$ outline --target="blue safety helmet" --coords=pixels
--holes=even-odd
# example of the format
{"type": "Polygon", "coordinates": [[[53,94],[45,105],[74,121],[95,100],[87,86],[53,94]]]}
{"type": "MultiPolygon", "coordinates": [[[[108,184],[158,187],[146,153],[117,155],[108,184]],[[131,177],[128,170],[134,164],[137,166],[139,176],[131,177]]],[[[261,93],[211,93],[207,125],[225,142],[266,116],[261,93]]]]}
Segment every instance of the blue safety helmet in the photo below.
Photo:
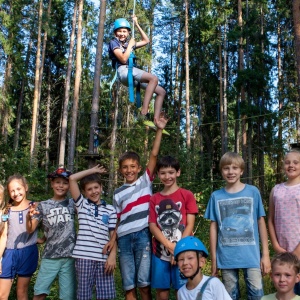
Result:
{"type": "Polygon", "coordinates": [[[131,27],[128,21],[124,18],[120,18],[116,20],[115,20],[114,24],[114,28],[113,31],[115,32],[117,29],[122,28],[126,28],[130,31],[131,31],[131,27]]]}
{"type": "Polygon", "coordinates": [[[193,236],[188,236],[184,238],[183,238],[177,242],[174,252],[175,260],[177,260],[179,254],[186,251],[192,251],[201,252],[204,257],[206,257],[208,256],[208,252],[206,248],[202,242],[197,238],[193,236]]]}

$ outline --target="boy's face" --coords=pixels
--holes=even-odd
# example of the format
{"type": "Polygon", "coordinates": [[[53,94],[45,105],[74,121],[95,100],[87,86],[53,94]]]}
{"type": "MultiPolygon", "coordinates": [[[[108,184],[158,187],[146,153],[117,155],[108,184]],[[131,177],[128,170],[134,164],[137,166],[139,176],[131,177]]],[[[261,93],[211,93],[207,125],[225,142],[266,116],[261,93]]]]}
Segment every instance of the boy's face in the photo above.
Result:
{"type": "Polygon", "coordinates": [[[243,173],[242,169],[238,166],[235,164],[231,164],[229,165],[224,165],[222,168],[221,173],[223,178],[226,182],[228,184],[234,184],[241,181],[240,180],[240,179],[243,173]]]}
{"type": "Polygon", "coordinates": [[[284,263],[286,264],[275,263],[272,268],[271,278],[278,293],[283,294],[289,293],[289,292],[293,293],[294,287],[295,284],[299,282],[300,278],[300,275],[296,273],[294,266],[289,264],[284,263]]]}
{"type": "Polygon", "coordinates": [[[141,170],[141,167],[137,161],[132,159],[127,159],[122,162],[119,170],[125,179],[126,183],[130,183],[129,184],[133,183],[138,179],[138,175],[141,170]]]}
{"type": "Polygon", "coordinates": [[[54,194],[54,197],[52,197],[56,200],[60,200],[65,199],[67,193],[69,189],[69,182],[67,179],[58,177],[51,180],[51,186],[53,190],[54,194]]]}
{"type": "Polygon", "coordinates": [[[100,202],[102,191],[102,186],[97,182],[90,182],[86,183],[84,190],[85,197],[92,201],[93,203],[97,204],[101,203],[100,202]]]}
{"type": "Polygon", "coordinates": [[[115,31],[115,35],[118,39],[118,40],[122,42],[126,41],[126,40],[129,35],[129,30],[126,28],[120,28],[115,31]]]}
{"type": "Polygon", "coordinates": [[[180,253],[178,256],[178,266],[180,270],[180,271],[185,277],[189,277],[194,275],[198,268],[198,267],[202,268],[205,264],[206,259],[198,254],[196,251],[187,251],[180,253]],[[197,256],[199,256],[199,259],[197,259],[197,256]]]}
{"type": "Polygon", "coordinates": [[[284,161],[284,171],[286,175],[289,179],[292,179],[297,177],[300,176],[300,157],[299,153],[291,152],[286,155],[284,161]]]}
{"type": "Polygon", "coordinates": [[[180,175],[180,170],[176,171],[176,169],[171,167],[163,167],[165,168],[160,168],[157,172],[158,177],[165,187],[169,187],[177,183],[177,177],[181,176],[180,175]]]}

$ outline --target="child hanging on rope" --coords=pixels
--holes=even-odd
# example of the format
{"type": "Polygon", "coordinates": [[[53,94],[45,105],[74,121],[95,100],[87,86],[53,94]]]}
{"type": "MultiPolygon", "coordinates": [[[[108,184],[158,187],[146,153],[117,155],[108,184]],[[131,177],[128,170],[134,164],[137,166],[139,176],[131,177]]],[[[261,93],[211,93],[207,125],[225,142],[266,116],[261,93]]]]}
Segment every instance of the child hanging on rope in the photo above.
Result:
{"type": "MultiPolygon", "coordinates": [[[[122,18],[115,20],[114,25],[114,32],[115,38],[110,41],[109,46],[109,54],[113,68],[117,68],[118,77],[122,84],[128,86],[128,72],[129,56],[133,50],[143,47],[149,43],[149,39],[138,23],[137,18],[134,14],[132,20],[139,31],[141,36],[141,41],[135,41],[134,37],[129,38],[131,31],[131,27],[129,23],[126,19],[122,18]]],[[[166,92],[162,87],[158,85],[158,77],[136,67],[133,67],[132,73],[135,86],[140,82],[141,88],[145,89],[145,94],[141,114],[143,118],[148,112],[149,106],[153,93],[157,94],[154,107],[154,125],[159,119],[162,105],[166,92]]]]}

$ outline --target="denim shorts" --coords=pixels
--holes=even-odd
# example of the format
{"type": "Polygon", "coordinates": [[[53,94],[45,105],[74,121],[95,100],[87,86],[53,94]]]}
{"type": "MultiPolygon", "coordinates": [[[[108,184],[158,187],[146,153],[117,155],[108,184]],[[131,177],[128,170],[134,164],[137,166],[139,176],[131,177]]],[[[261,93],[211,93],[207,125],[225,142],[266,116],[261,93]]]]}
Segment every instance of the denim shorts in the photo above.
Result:
{"type": "Polygon", "coordinates": [[[157,289],[170,289],[171,287],[177,290],[184,285],[187,281],[187,279],[181,279],[179,269],[177,265],[171,265],[171,263],[167,261],[162,260],[154,255],[153,253],[152,255],[152,261],[151,268],[152,266],[151,281],[151,287],[157,289]]]}
{"type": "MultiPolygon", "coordinates": [[[[243,269],[244,279],[246,284],[247,294],[247,300],[260,300],[263,295],[264,295],[262,277],[260,268],[247,268],[243,269]]],[[[233,300],[237,300],[240,299],[239,278],[239,269],[222,269],[222,275],[223,283],[226,289],[233,300]]]]}
{"type": "Polygon", "coordinates": [[[58,276],[59,288],[59,299],[66,300],[74,300],[76,297],[76,287],[75,264],[73,258],[54,258],[50,259],[42,258],[36,281],[34,287],[34,295],[40,295],[44,294],[49,295],[51,286],[57,275],[58,276]]]}
{"type": "MultiPolygon", "coordinates": [[[[141,78],[145,71],[135,67],[133,67],[132,73],[133,75],[135,87],[139,82],[142,89],[146,89],[147,85],[147,83],[141,83],[141,78]]],[[[127,65],[123,65],[118,68],[118,77],[122,84],[126,86],[128,86],[128,67],[127,65]]]]}
{"type": "Polygon", "coordinates": [[[4,252],[2,262],[2,273],[0,276],[0,278],[10,279],[14,279],[17,275],[20,277],[31,277],[36,270],[38,263],[38,250],[36,244],[18,249],[6,249],[4,252]]]}
{"type": "Polygon", "coordinates": [[[82,259],[76,258],[75,263],[78,285],[77,296],[77,300],[90,300],[92,299],[94,287],[96,288],[96,299],[114,299],[116,296],[116,291],[115,286],[114,275],[112,274],[105,273],[105,262],[87,259],[82,259]]]}
{"type": "Polygon", "coordinates": [[[143,230],[136,232],[123,236],[118,239],[118,248],[120,268],[122,279],[123,288],[127,291],[132,289],[136,287],[145,287],[150,285],[151,259],[151,237],[149,229],[145,228],[143,230]]]}

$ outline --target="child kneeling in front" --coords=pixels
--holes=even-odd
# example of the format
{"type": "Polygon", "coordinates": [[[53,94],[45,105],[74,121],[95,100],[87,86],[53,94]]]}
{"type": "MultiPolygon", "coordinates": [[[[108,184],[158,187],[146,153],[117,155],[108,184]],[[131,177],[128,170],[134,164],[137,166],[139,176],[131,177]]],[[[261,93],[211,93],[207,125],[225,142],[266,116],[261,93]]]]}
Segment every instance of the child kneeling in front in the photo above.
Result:
{"type": "Polygon", "coordinates": [[[300,300],[300,296],[297,296],[294,291],[295,284],[300,282],[300,263],[296,255],[290,252],[281,252],[283,253],[276,254],[273,258],[271,262],[271,278],[277,292],[269,295],[263,296],[261,300],[300,300]]]}
{"type": "Polygon", "coordinates": [[[202,242],[197,237],[189,236],[178,241],[174,251],[175,260],[176,260],[182,277],[186,278],[188,279],[187,283],[180,288],[177,295],[179,300],[228,300],[232,300],[221,281],[216,277],[210,277],[202,274],[202,269],[206,262],[206,258],[208,255],[208,251],[202,242]]]}

